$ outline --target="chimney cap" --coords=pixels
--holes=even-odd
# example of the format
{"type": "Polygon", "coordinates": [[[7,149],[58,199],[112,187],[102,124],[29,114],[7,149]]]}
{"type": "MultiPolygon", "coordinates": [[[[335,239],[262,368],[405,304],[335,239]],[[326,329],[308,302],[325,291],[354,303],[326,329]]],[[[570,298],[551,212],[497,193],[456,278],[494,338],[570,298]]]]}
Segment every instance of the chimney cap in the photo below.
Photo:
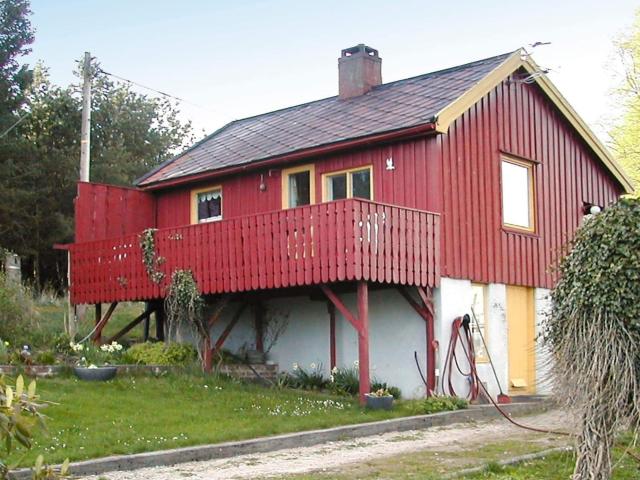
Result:
{"type": "Polygon", "coordinates": [[[341,57],[348,57],[358,55],[364,55],[379,58],[378,50],[361,43],[353,47],[348,48],[341,50],[341,57]]]}

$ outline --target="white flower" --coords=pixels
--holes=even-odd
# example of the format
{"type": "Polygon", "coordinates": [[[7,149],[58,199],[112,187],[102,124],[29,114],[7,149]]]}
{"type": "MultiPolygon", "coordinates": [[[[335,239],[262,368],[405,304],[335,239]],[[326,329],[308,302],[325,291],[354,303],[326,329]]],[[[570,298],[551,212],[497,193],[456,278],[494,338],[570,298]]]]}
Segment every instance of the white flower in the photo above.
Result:
{"type": "Polygon", "coordinates": [[[6,347],[7,347],[11,344],[7,341],[4,341],[5,348],[6,347]]]}
{"type": "Polygon", "coordinates": [[[334,375],[330,375],[330,382],[332,383],[336,382],[335,381],[334,375]]]}
{"type": "Polygon", "coordinates": [[[357,360],[355,361],[354,362],[354,367],[359,367],[359,361],[357,360]]]}
{"type": "Polygon", "coordinates": [[[313,370],[315,370],[317,366],[316,365],[316,364],[312,362],[310,365],[310,368],[313,370]]]}
{"type": "Polygon", "coordinates": [[[109,345],[104,344],[106,345],[101,345],[100,349],[104,352],[108,351],[110,347],[109,346],[109,345]]]}
{"type": "Polygon", "coordinates": [[[94,369],[98,368],[95,364],[91,364],[87,367],[90,369],[94,369]]]}
{"type": "Polygon", "coordinates": [[[331,369],[331,373],[335,375],[336,374],[338,373],[338,369],[337,366],[334,366],[332,370],[331,369]]]}

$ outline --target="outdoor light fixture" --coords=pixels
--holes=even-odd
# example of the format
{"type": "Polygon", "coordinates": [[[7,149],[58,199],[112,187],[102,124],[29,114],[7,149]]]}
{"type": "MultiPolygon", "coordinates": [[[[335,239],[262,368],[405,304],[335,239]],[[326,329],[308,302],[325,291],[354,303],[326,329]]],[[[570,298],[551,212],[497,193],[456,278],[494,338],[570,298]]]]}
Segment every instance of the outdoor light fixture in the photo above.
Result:
{"type": "Polygon", "coordinates": [[[602,210],[602,207],[598,205],[586,202],[583,205],[583,214],[586,215],[595,215],[599,214],[602,210]]]}
{"type": "Polygon", "coordinates": [[[260,182],[259,189],[262,193],[263,192],[267,190],[267,187],[264,180],[264,174],[261,174],[260,177],[260,182]]]}

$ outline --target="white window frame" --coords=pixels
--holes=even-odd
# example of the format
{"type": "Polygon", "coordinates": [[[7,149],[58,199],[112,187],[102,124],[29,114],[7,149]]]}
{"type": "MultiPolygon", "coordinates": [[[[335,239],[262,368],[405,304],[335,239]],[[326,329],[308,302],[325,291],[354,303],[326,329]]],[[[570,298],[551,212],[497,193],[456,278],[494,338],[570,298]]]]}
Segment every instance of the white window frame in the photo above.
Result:
{"type": "Polygon", "coordinates": [[[536,198],[534,171],[535,163],[506,155],[502,155],[500,164],[501,190],[502,225],[509,229],[513,229],[531,233],[536,231],[536,224],[535,220],[536,214],[535,208],[536,198]],[[509,222],[505,220],[505,206],[509,200],[505,196],[505,184],[504,171],[505,163],[526,169],[527,173],[528,217],[528,225],[509,222]]]}

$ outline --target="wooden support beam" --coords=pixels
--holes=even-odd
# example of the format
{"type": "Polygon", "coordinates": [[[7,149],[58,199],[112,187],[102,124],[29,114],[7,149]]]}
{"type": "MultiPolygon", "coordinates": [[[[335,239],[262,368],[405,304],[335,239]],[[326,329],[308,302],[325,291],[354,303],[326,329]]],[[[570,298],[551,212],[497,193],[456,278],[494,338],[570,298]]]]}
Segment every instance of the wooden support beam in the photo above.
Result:
{"type": "MultiPolygon", "coordinates": [[[[205,372],[211,372],[213,367],[213,353],[219,351],[222,347],[228,336],[241,317],[241,315],[247,306],[247,303],[242,303],[234,314],[230,322],[217,339],[213,347],[211,345],[211,339],[209,338],[205,341],[205,345],[203,345],[203,368],[205,372]]],[[[210,319],[209,324],[209,328],[217,322],[220,317],[221,309],[215,316],[210,319]]]]}
{"type": "Polygon", "coordinates": [[[358,318],[352,314],[335,293],[325,284],[320,284],[320,288],[327,297],[333,304],[341,313],[352,325],[359,332],[360,327],[358,318]]]}
{"type": "Polygon", "coordinates": [[[420,304],[413,298],[406,287],[398,287],[399,292],[422,318],[425,322],[426,336],[426,371],[427,375],[426,382],[426,395],[430,396],[434,394],[436,390],[436,378],[435,374],[436,364],[436,351],[438,347],[435,337],[434,316],[434,310],[431,290],[426,291],[421,287],[417,287],[418,294],[420,298],[420,304]]]}
{"type": "MultiPolygon", "coordinates": [[[[102,337],[102,331],[105,326],[108,322],[116,307],[119,302],[112,302],[107,311],[103,317],[99,320],[95,328],[93,336],[93,341],[98,344],[101,343],[102,337]]],[[[98,308],[96,304],[96,312],[98,312],[98,308]]]]}
{"type": "Polygon", "coordinates": [[[365,405],[365,394],[370,393],[369,352],[369,327],[368,304],[368,285],[366,281],[359,281],[357,289],[358,316],[361,326],[358,338],[359,364],[359,385],[360,401],[361,405],[365,405]]]}
{"type": "Polygon", "coordinates": [[[337,365],[336,337],[336,324],[335,307],[331,301],[327,301],[327,307],[329,316],[330,328],[330,367],[332,371],[337,365]]]}
{"type": "Polygon", "coordinates": [[[164,301],[160,300],[157,304],[155,309],[155,313],[156,339],[159,341],[165,341],[165,333],[164,329],[165,321],[165,316],[164,301]]]}
{"type": "MultiPolygon", "coordinates": [[[[97,303],[96,305],[95,303],[95,322],[96,326],[97,326],[102,318],[102,305],[101,303],[97,303]]],[[[98,338],[96,341],[94,338],[94,341],[100,342],[102,338],[98,338]]]]}
{"type": "Polygon", "coordinates": [[[358,311],[357,315],[353,315],[340,299],[335,294],[327,284],[321,284],[320,287],[329,300],[342,315],[351,323],[358,333],[358,344],[359,386],[360,402],[363,406],[365,402],[365,394],[370,393],[369,350],[369,329],[368,306],[368,283],[365,281],[357,281],[357,307],[358,311]]]}
{"type": "Polygon", "coordinates": [[[147,309],[141,314],[114,335],[108,339],[106,343],[110,343],[118,340],[125,335],[139,324],[142,320],[147,320],[155,309],[155,308],[152,304],[148,304],[147,309]]]}

